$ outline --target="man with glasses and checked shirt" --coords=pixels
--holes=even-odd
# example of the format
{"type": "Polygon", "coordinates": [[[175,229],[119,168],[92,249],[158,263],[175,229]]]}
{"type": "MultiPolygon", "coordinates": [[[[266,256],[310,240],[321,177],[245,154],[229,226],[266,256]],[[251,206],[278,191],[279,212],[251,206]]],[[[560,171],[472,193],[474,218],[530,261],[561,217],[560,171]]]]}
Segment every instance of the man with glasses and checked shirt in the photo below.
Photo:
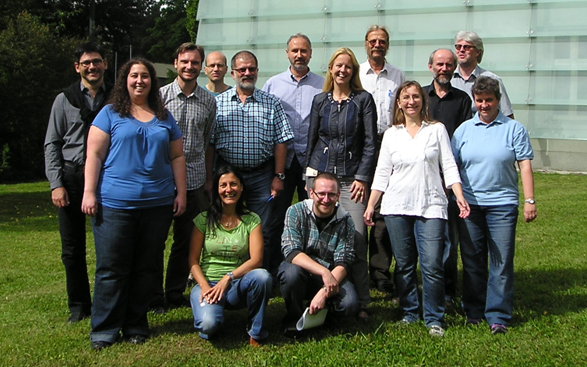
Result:
{"type": "MultiPolygon", "coordinates": [[[[365,48],[368,60],[360,66],[360,79],[364,89],[372,94],[376,104],[378,119],[378,146],[381,146],[381,141],[384,133],[390,125],[391,118],[397,88],[406,80],[403,71],[386,62],[386,57],[389,47],[389,32],[385,26],[373,25],[367,31],[365,37],[365,48]]],[[[376,206],[373,218],[374,226],[371,231],[369,242],[369,262],[370,276],[377,289],[386,293],[393,293],[393,284],[389,270],[392,260],[392,252],[388,234],[383,217],[379,214],[380,202],[376,206]]]]}
{"type": "Polygon", "coordinates": [[[504,115],[514,119],[514,113],[504,85],[500,77],[495,74],[480,67],[478,64],[481,63],[484,52],[483,40],[475,32],[469,31],[459,31],[455,36],[455,50],[458,62],[458,66],[454,73],[451,83],[453,86],[467,92],[472,101],[472,116],[477,112],[471,90],[474,83],[481,76],[491,77],[499,82],[501,94],[499,109],[504,115]]]}
{"type": "Polygon", "coordinates": [[[217,108],[216,121],[210,143],[217,155],[216,168],[228,164],[235,167],[243,174],[245,189],[243,193],[247,207],[261,218],[264,242],[263,268],[269,269],[271,253],[269,242],[271,213],[274,199],[283,190],[288,141],[295,138],[281,103],[278,98],[255,87],[258,74],[258,62],[256,57],[251,51],[240,51],[231,58],[231,75],[236,84],[234,88],[230,89],[216,97],[217,108]]]}
{"type": "Polygon", "coordinates": [[[309,314],[315,314],[327,307],[340,316],[355,316],[359,310],[358,300],[354,285],[348,280],[347,275],[355,258],[354,247],[356,236],[354,223],[350,215],[337,203],[340,196],[340,184],[333,174],[325,172],[316,176],[310,189],[310,198],[292,205],[287,211],[281,247],[285,260],[280,265],[278,275],[282,295],[286,304],[287,313],[283,320],[284,332],[287,337],[298,337],[295,325],[304,312],[304,300],[310,299],[309,314]]]}
{"type": "Polygon", "coordinates": [[[104,48],[90,41],[81,45],[76,49],[74,67],[80,78],[56,97],[51,110],[44,146],[46,175],[50,183],[52,203],[58,208],[59,226],[62,245],[62,259],[66,274],[66,284],[70,314],[68,323],[76,323],[90,316],[91,310],[91,300],[86,258],[86,215],[81,211],[84,183],[84,171],[86,155],[86,139],[89,128],[97,114],[105,104],[107,99],[108,89],[104,83],[104,74],[107,68],[104,48]]]}

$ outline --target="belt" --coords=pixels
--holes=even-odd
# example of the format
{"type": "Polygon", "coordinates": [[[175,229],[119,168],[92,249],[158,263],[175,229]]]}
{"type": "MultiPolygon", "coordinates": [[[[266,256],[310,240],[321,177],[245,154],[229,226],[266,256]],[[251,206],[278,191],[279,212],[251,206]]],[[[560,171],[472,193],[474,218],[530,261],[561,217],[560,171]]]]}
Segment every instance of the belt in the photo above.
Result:
{"type": "Polygon", "coordinates": [[[263,170],[269,167],[274,165],[274,160],[275,159],[271,158],[269,159],[263,163],[255,167],[249,168],[238,168],[240,172],[245,173],[249,173],[254,171],[263,170]]]}
{"type": "Polygon", "coordinates": [[[85,165],[80,165],[74,162],[68,161],[64,161],[64,167],[70,168],[76,171],[84,171],[85,165]]]}

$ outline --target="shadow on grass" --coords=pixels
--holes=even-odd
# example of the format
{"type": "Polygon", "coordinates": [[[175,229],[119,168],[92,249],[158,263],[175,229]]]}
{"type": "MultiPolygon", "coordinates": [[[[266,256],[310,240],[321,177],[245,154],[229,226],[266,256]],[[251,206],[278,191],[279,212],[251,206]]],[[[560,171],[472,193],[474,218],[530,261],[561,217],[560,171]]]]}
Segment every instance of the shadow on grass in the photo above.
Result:
{"type": "Polygon", "coordinates": [[[1,204],[0,209],[0,228],[11,231],[29,231],[32,229],[39,231],[53,231],[58,227],[57,208],[52,204],[49,190],[44,191],[16,193],[0,193],[0,199],[1,204]]]}

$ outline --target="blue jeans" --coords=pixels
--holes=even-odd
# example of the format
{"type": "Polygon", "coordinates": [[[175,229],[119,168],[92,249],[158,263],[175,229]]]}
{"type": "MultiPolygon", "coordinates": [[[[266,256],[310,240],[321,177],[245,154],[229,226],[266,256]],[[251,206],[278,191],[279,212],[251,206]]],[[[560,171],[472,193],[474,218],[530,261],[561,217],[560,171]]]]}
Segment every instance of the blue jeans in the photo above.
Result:
{"type": "Polygon", "coordinates": [[[411,322],[419,320],[419,303],[416,271],[419,257],[422,280],[423,315],[426,326],[443,325],[445,308],[444,295],[444,275],[443,264],[444,238],[446,220],[440,219],[429,219],[421,217],[397,215],[386,215],[385,220],[388,230],[393,251],[396,261],[396,269],[394,273],[400,305],[404,313],[404,318],[411,322]]]}
{"type": "MultiPolygon", "coordinates": [[[[194,326],[202,339],[208,339],[220,330],[224,321],[224,309],[241,309],[246,307],[248,310],[248,317],[246,330],[250,336],[257,340],[262,340],[268,337],[268,333],[265,319],[266,307],[271,294],[272,284],[272,279],[269,273],[264,269],[254,269],[245,274],[244,276],[231,282],[230,286],[225,293],[220,301],[215,304],[208,304],[204,301],[200,302],[201,289],[199,285],[195,285],[191,292],[190,298],[194,319],[194,326]]],[[[209,282],[209,286],[213,286],[218,282],[209,282]]]]}
{"type": "Polygon", "coordinates": [[[468,218],[459,220],[459,231],[463,269],[463,291],[462,301],[464,310],[468,318],[479,319],[485,318],[490,325],[497,323],[506,325],[510,323],[513,309],[515,233],[518,214],[518,205],[489,206],[470,205],[471,212],[468,218]]]}
{"type": "MultiPolygon", "coordinates": [[[[281,293],[284,299],[287,311],[284,321],[285,325],[295,324],[303,314],[304,310],[304,301],[313,298],[318,291],[323,287],[322,277],[310,273],[297,265],[285,261],[280,264],[278,276],[280,283],[281,293]]],[[[341,316],[355,316],[358,311],[358,303],[355,288],[352,283],[345,278],[339,285],[339,293],[328,300],[329,307],[332,312],[341,316]]]]}
{"type": "Polygon", "coordinates": [[[274,178],[274,169],[273,165],[269,165],[263,170],[255,171],[243,173],[245,189],[243,193],[245,200],[248,209],[257,214],[261,218],[264,245],[263,258],[263,269],[270,269],[271,260],[273,252],[270,245],[270,226],[273,204],[274,206],[274,200],[267,202],[271,195],[271,185],[274,178]]]}
{"type": "Polygon", "coordinates": [[[158,268],[157,260],[160,259],[169,230],[172,217],[172,205],[151,208],[126,210],[100,206],[97,216],[92,219],[96,253],[96,271],[90,335],[92,341],[104,341],[112,343],[117,340],[121,330],[124,335],[148,335],[148,327],[147,312],[158,277],[158,268]]]}

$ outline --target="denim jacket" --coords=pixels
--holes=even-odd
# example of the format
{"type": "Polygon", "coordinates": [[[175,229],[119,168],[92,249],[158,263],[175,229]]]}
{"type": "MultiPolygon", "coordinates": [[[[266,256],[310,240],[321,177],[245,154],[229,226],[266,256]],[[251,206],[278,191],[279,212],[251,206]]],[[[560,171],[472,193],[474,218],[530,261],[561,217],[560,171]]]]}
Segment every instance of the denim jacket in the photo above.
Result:
{"type": "Polygon", "coordinates": [[[291,262],[296,255],[303,252],[315,261],[330,270],[342,265],[348,273],[355,257],[354,250],[354,243],[355,227],[351,217],[342,207],[338,206],[336,213],[327,225],[319,233],[313,208],[313,199],[307,199],[293,205],[287,210],[284,231],[282,237],[281,249],[286,261],[291,262]]]}
{"type": "Polygon", "coordinates": [[[370,93],[363,91],[353,91],[348,99],[339,103],[333,100],[331,92],[324,92],[316,95],[313,101],[308,138],[308,167],[321,172],[329,172],[339,176],[351,176],[358,180],[368,182],[372,180],[376,160],[377,144],[377,115],[376,106],[370,93]]]}

